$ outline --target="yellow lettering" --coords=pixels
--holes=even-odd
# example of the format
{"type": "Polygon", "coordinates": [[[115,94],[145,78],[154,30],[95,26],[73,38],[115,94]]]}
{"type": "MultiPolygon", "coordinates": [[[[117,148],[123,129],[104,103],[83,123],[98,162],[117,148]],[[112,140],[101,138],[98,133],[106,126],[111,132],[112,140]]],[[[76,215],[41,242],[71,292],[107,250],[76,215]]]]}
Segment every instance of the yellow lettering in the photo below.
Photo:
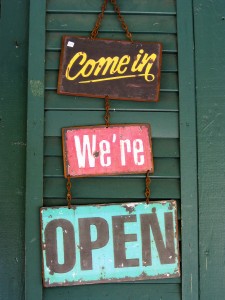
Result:
{"type": "Polygon", "coordinates": [[[133,63],[131,70],[133,72],[134,72],[138,71],[137,67],[137,63],[138,64],[141,57],[144,52],[144,51],[145,50],[141,49],[140,48],[139,53],[136,58],[134,62],[133,63]]]}
{"type": "Polygon", "coordinates": [[[96,63],[93,59],[89,59],[85,64],[83,68],[77,73],[77,78],[80,74],[81,75],[84,77],[89,77],[92,73],[95,67],[96,63]],[[89,68],[90,68],[88,72],[87,69],[89,68]]]}
{"type": "Polygon", "coordinates": [[[125,55],[120,58],[118,56],[110,57],[102,57],[97,60],[91,59],[87,59],[87,54],[84,52],[80,52],[76,53],[70,61],[66,69],[66,73],[65,75],[68,80],[75,80],[80,76],[84,78],[101,75],[103,76],[107,74],[107,71],[111,75],[117,74],[113,77],[106,77],[95,79],[93,78],[89,80],[85,81],[79,81],[79,83],[83,83],[96,82],[102,81],[113,80],[125,78],[132,78],[136,77],[143,76],[146,81],[149,82],[153,81],[155,79],[155,75],[150,73],[153,64],[157,57],[155,53],[150,54],[144,53],[144,49],[140,49],[130,69],[132,73],[138,72],[140,74],[131,75],[125,74],[128,69],[131,58],[129,55],[125,55]],[[81,66],[80,70],[75,74],[70,74],[75,72],[73,72],[73,68],[77,70],[78,66],[81,66]],[[116,76],[123,74],[123,76],[116,76]]]}
{"type": "Polygon", "coordinates": [[[79,52],[77,53],[76,53],[70,61],[68,65],[66,70],[66,74],[65,75],[68,80],[74,80],[79,76],[78,72],[75,76],[71,77],[70,75],[70,71],[76,61],[79,57],[82,57],[81,62],[80,60],[79,65],[83,65],[87,58],[87,54],[84,52],[79,52]]]}
{"type": "Polygon", "coordinates": [[[112,58],[110,57],[106,57],[108,58],[101,57],[96,63],[97,67],[94,73],[94,76],[97,76],[102,70],[102,75],[105,75],[109,69],[110,67],[110,74],[114,74],[116,72],[115,69],[117,64],[119,60],[119,58],[120,57],[116,56],[112,58]],[[104,67],[104,71],[103,69],[104,67]]]}
{"type": "Polygon", "coordinates": [[[146,53],[142,59],[142,60],[137,69],[140,72],[142,72],[144,67],[146,66],[145,73],[145,80],[149,82],[153,81],[155,77],[154,75],[149,73],[155,60],[157,57],[158,56],[154,53],[150,55],[149,55],[146,53]],[[147,63],[147,67],[146,65],[147,63]],[[150,76],[150,80],[149,78],[150,76]]]}
{"type": "Polygon", "coordinates": [[[155,79],[155,75],[150,73],[150,71],[155,60],[156,60],[157,56],[156,54],[152,54],[151,57],[150,55],[152,63],[148,63],[148,64],[145,71],[145,80],[151,82],[149,81],[153,81],[155,79]],[[148,79],[149,75],[151,79],[148,79]]]}
{"type": "Polygon", "coordinates": [[[127,67],[124,67],[122,71],[121,67],[123,67],[121,66],[128,65],[130,61],[130,56],[128,55],[124,55],[119,61],[118,65],[116,69],[116,73],[117,71],[119,74],[123,74],[127,71],[127,67]]]}

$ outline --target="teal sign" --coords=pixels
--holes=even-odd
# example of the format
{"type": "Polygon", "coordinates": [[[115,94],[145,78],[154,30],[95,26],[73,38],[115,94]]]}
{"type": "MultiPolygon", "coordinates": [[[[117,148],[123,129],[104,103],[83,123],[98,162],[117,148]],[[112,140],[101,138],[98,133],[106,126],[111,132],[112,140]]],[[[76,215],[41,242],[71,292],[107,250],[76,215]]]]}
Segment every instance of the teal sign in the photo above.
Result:
{"type": "Polygon", "coordinates": [[[99,283],[166,278],[176,277],[180,276],[179,264],[178,241],[177,210],[175,201],[161,201],[148,204],[142,203],[134,203],[80,206],[62,207],[41,208],[41,227],[43,262],[43,283],[45,287],[99,283]]]}

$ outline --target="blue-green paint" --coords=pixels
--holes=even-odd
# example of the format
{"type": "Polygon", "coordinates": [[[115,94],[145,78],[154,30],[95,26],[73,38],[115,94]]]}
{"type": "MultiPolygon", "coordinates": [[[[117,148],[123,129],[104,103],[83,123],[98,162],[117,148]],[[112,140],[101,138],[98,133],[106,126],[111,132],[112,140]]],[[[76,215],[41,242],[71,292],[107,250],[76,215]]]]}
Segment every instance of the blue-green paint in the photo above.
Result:
{"type": "MultiPolygon", "coordinates": [[[[42,229],[41,227],[42,239],[44,280],[44,286],[70,285],[90,283],[108,282],[138,280],[145,279],[178,277],[180,275],[179,266],[177,220],[176,201],[168,201],[152,202],[148,205],[144,203],[128,203],[122,204],[74,206],[70,209],[63,207],[42,208],[41,213],[42,229]],[[45,231],[46,227],[51,221],[60,219],[67,220],[73,225],[75,237],[75,245],[76,261],[74,267],[69,271],[65,273],[53,273],[46,263],[46,246],[45,231]],[[165,213],[172,213],[172,228],[170,232],[173,236],[174,248],[175,250],[173,263],[161,263],[152,230],[150,229],[152,262],[151,266],[143,266],[142,259],[142,250],[141,219],[143,215],[149,215],[155,213],[157,217],[164,244],[166,240],[165,219],[165,213]],[[78,219],[87,218],[92,218],[94,217],[103,218],[108,223],[109,238],[108,242],[102,247],[98,249],[92,249],[92,270],[81,270],[80,247],[80,237],[83,233],[79,231],[78,219]],[[139,260],[139,265],[130,267],[119,266],[115,266],[112,217],[119,216],[131,216],[136,215],[136,221],[128,222],[124,223],[124,234],[135,234],[136,240],[125,242],[125,254],[127,260],[135,258],[139,260]]],[[[63,233],[61,228],[57,227],[56,232],[58,264],[63,264],[65,260],[64,255],[64,246],[63,233]]],[[[90,225],[90,231],[91,241],[94,242],[98,237],[98,233],[95,225],[90,225]]]]}

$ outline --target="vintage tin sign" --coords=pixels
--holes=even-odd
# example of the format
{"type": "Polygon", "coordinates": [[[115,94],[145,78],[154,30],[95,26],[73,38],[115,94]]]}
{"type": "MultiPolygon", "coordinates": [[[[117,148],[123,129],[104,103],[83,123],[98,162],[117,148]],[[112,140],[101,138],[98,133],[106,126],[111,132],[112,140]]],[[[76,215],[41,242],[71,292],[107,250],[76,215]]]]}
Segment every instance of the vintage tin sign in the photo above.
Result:
{"type": "Polygon", "coordinates": [[[66,207],[48,207],[40,209],[43,263],[43,283],[45,287],[61,286],[126,281],[176,277],[180,276],[178,245],[177,211],[176,201],[170,201],[150,202],[150,204],[140,203],[112,204],[104,205],[72,206],[71,210],[66,207]]]}
{"type": "Polygon", "coordinates": [[[158,101],[160,85],[160,74],[162,51],[162,47],[160,43],[133,42],[111,40],[93,39],[82,37],[63,36],[58,83],[58,93],[63,94],[103,98],[108,95],[110,99],[145,101],[158,101]]]}
{"type": "Polygon", "coordinates": [[[153,171],[153,160],[151,139],[150,126],[149,124],[131,124],[127,125],[111,125],[108,129],[104,125],[89,127],[80,127],[62,128],[64,165],[64,173],[65,177],[69,176],[74,177],[84,176],[125,174],[138,173],[145,173],[149,170],[151,174],[153,171]]]}

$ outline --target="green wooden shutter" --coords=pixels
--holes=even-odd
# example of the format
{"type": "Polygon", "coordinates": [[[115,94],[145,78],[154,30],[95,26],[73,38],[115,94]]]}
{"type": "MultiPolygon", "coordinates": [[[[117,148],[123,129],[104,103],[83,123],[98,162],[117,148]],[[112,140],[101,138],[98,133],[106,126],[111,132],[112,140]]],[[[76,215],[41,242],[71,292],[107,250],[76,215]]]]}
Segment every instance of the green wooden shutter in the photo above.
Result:
{"type": "MultiPolygon", "coordinates": [[[[72,35],[88,36],[94,24],[102,2],[98,0],[87,1],[83,0],[53,0],[43,1],[30,0],[30,29],[28,95],[28,132],[27,165],[26,222],[26,299],[33,300],[100,299],[161,299],[172,300],[185,299],[189,300],[198,299],[198,241],[196,175],[195,114],[192,20],[192,5],[184,0],[157,0],[147,1],[143,0],[117,1],[120,7],[134,39],[138,41],[158,41],[163,43],[163,57],[160,99],[159,103],[143,103],[127,101],[111,101],[111,123],[150,123],[152,128],[155,171],[152,177],[151,192],[151,200],[176,199],[179,206],[179,224],[182,237],[180,242],[182,255],[182,278],[161,280],[149,280],[144,282],[91,285],[43,289],[41,281],[41,262],[39,210],[40,206],[66,205],[61,144],[61,127],[104,124],[104,100],[57,95],[56,91],[61,41],[61,37],[67,34],[72,35]]],[[[74,179],[72,193],[76,204],[134,201],[144,199],[144,175],[129,175],[125,176],[115,176],[74,179]]],[[[110,4],[109,5],[98,37],[125,40],[124,34],[110,4]]]]}

